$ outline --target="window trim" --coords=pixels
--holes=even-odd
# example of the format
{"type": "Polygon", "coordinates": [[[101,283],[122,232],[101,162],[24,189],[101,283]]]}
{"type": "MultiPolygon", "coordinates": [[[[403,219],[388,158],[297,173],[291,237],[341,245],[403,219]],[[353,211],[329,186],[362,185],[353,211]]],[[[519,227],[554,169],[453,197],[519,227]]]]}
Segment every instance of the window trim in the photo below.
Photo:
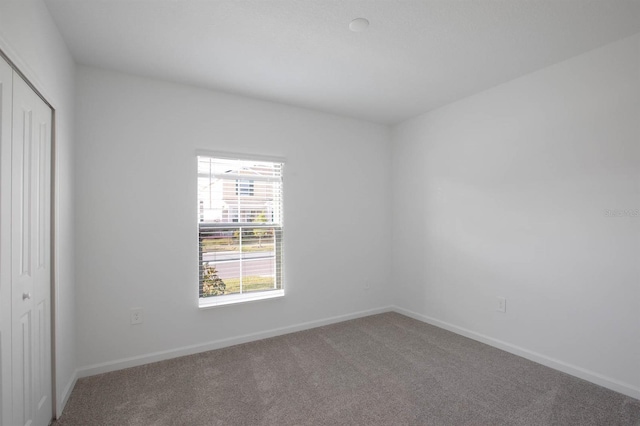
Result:
{"type": "MultiPolygon", "coordinates": [[[[246,154],[231,153],[227,152],[219,151],[212,151],[204,149],[197,149],[195,152],[196,157],[199,156],[205,156],[212,157],[229,160],[252,161],[262,161],[269,162],[280,163],[287,164],[286,158],[282,157],[274,156],[246,154]]],[[[239,176],[247,176],[245,175],[236,175],[239,176]]],[[[196,171],[197,174],[197,168],[196,171]]]]}
{"type": "Polygon", "coordinates": [[[204,299],[199,297],[199,303],[198,307],[201,309],[213,308],[215,307],[233,305],[263,300],[275,299],[280,298],[285,296],[284,289],[277,289],[275,290],[268,290],[260,292],[237,294],[233,294],[211,297],[204,299]]]}
{"type": "MultiPolygon", "coordinates": [[[[278,245],[280,252],[280,270],[275,273],[280,276],[281,288],[261,291],[253,291],[248,293],[221,295],[203,298],[198,293],[198,305],[199,309],[206,309],[221,306],[233,305],[262,300],[277,299],[285,296],[285,291],[284,284],[285,280],[284,265],[284,226],[281,221],[276,227],[280,228],[281,239],[278,245]]],[[[250,161],[280,163],[284,166],[286,163],[286,159],[282,157],[277,157],[260,155],[244,154],[236,154],[225,152],[218,152],[198,149],[195,153],[196,155],[196,181],[199,176],[197,162],[199,156],[209,157],[229,160],[250,161]]],[[[260,224],[253,222],[243,223],[239,222],[231,222],[215,223],[215,227],[245,227],[249,226],[253,228],[264,227],[274,228],[274,222],[260,223],[260,224]]],[[[251,180],[256,180],[273,181],[277,179],[280,182],[281,188],[280,192],[282,201],[282,207],[284,210],[284,174],[278,178],[251,176],[251,180]]],[[[196,224],[198,241],[200,241],[200,229],[201,225],[214,225],[211,223],[206,223],[198,221],[196,224]]],[[[201,257],[202,253],[199,248],[199,268],[202,261],[201,257]]],[[[246,179],[247,175],[239,175],[236,177],[242,177],[246,179]]],[[[233,178],[231,174],[225,177],[233,178]]],[[[199,213],[195,216],[199,218],[199,213]]],[[[198,286],[200,278],[199,273],[198,286]]]]}

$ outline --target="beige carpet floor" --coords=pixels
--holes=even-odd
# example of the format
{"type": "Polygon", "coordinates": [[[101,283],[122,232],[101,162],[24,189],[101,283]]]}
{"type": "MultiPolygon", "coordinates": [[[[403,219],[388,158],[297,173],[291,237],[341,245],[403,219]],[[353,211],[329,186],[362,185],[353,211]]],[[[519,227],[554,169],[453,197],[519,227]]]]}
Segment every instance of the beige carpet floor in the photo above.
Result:
{"type": "Polygon", "coordinates": [[[395,313],[386,313],[278,337],[86,378],[79,380],[62,415],[54,426],[85,425],[581,425],[640,425],[640,401],[631,398],[483,344],[395,313]]]}

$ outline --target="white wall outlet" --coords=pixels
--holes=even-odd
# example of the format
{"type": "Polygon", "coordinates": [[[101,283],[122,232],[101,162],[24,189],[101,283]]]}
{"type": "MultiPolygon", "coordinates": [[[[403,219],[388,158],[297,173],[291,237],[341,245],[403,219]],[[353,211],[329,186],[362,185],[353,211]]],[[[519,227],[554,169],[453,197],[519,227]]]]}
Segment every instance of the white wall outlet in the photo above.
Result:
{"type": "Polygon", "coordinates": [[[144,312],[143,308],[132,308],[130,312],[130,320],[132,325],[136,324],[140,324],[144,322],[144,312]]]}
{"type": "Polygon", "coordinates": [[[497,306],[496,310],[499,312],[504,313],[506,313],[506,298],[502,297],[498,297],[497,306]]]}

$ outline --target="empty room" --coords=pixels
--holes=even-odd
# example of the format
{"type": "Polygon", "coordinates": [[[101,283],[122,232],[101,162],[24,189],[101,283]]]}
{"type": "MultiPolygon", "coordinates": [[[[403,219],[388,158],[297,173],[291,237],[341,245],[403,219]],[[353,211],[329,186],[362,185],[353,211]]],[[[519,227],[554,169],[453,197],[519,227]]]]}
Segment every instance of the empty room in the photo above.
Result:
{"type": "Polygon", "coordinates": [[[640,0],[0,0],[0,426],[160,425],[640,425],[640,0]]]}

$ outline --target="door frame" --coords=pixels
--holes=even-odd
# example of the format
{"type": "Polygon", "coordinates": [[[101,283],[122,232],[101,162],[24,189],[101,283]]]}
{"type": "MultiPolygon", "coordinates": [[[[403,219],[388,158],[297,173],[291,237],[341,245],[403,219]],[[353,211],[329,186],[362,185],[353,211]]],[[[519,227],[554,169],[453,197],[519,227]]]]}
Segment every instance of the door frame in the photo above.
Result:
{"type": "Polygon", "coordinates": [[[33,84],[39,80],[30,72],[31,77],[22,72],[19,63],[25,71],[30,69],[4,41],[0,35],[0,57],[4,59],[18,76],[22,78],[36,94],[51,110],[51,138],[50,209],[50,306],[51,350],[51,399],[53,419],[57,419],[61,413],[58,413],[57,389],[56,347],[57,311],[57,283],[58,259],[57,252],[58,216],[58,200],[57,143],[56,108],[48,99],[38,87],[42,84],[33,84]]]}

